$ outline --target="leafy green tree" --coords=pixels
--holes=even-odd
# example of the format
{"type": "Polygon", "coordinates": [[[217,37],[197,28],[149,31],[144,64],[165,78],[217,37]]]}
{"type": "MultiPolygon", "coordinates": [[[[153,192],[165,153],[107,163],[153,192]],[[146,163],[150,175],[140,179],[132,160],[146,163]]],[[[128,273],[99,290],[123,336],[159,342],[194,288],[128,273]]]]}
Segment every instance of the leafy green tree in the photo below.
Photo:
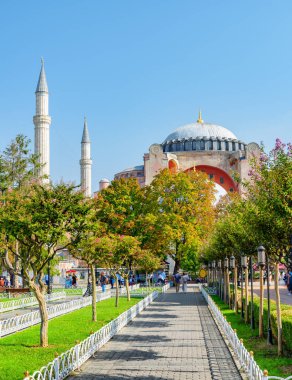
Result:
{"type": "Polygon", "coordinates": [[[20,189],[11,190],[1,197],[2,205],[0,212],[0,230],[2,237],[2,246],[6,251],[6,261],[10,269],[15,275],[23,276],[30,288],[34,293],[38,301],[41,316],[40,343],[42,347],[48,346],[48,316],[45,297],[46,287],[43,281],[44,269],[57,253],[72,244],[77,244],[86,226],[86,217],[90,210],[81,193],[75,191],[73,186],[61,184],[54,186],[48,186],[34,185],[20,189]],[[16,256],[20,262],[22,269],[20,273],[9,263],[8,252],[16,256]],[[19,251],[15,251],[15,240],[20,243],[19,251]]]}
{"type": "MultiPolygon", "coordinates": [[[[97,292],[95,270],[95,266],[103,264],[104,257],[104,253],[107,253],[109,248],[108,240],[104,241],[101,237],[103,236],[104,230],[104,226],[94,221],[91,211],[87,216],[87,220],[86,227],[83,232],[78,241],[69,246],[70,253],[75,257],[82,260],[86,262],[86,263],[90,269],[92,284],[92,321],[97,321],[96,308],[96,300],[97,292]]],[[[91,209],[92,199],[85,200],[91,209]]]]}
{"type": "MultiPolygon", "coordinates": [[[[40,165],[37,161],[37,155],[30,152],[29,146],[31,141],[23,135],[17,135],[15,139],[7,146],[0,156],[0,190],[3,195],[8,189],[19,188],[26,185],[32,181],[36,181],[36,177],[35,173],[40,165]]],[[[16,256],[11,256],[11,260],[16,270],[20,270],[20,264],[16,256]]],[[[16,275],[13,286],[18,287],[18,278],[16,275]]],[[[15,245],[15,250],[18,250],[19,243],[16,240],[15,245]]]]}
{"type": "Polygon", "coordinates": [[[146,189],[146,198],[144,211],[143,228],[144,235],[142,239],[142,247],[149,249],[159,255],[169,255],[175,262],[174,273],[178,272],[183,262],[187,257],[191,251],[195,254],[212,228],[214,220],[214,212],[213,203],[215,198],[214,184],[208,180],[206,174],[199,172],[191,172],[187,173],[183,172],[173,173],[168,170],[164,170],[156,176],[152,182],[146,189]]]}
{"type": "Polygon", "coordinates": [[[245,183],[248,198],[253,202],[257,211],[254,227],[260,233],[261,237],[260,241],[266,248],[269,257],[275,266],[275,286],[277,310],[278,330],[278,354],[282,355],[283,350],[282,343],[282,327],[280,301],[280,296],[278,284],[279,272],[279,262],[287,260],[290,239],[292,228],[292,144],[283,144],[280,139],[276,139],[275,147],[269,154],[265,154],[263,149],[259,159],[254,158],[250,172],[250,181],[245,183]]]}
{"type": "Polygon", "coordinates": [[[113,180],[109,187],[100,192],[95,199],[96,216],[99,221],[106,224],[109,233],[120,235],[137,236],[141,233],[137,224],[137,222],[143,210],[143,191],[140,187],[136,179],[131,178],[127,179],[113,180]]]}
{"type": "Polygon", "coordinates": [[[31,142],[28,138],[23,135],[17,135],[15,139],[5,149],[0,156],[0,186],[2,192],[8,189],[15,188],[19,188],[27,184],[33,180],[37,180],[36,174],[36,170],[39,166],[37,160],[38,156],[30,152],[29,146],[31,142]]]}

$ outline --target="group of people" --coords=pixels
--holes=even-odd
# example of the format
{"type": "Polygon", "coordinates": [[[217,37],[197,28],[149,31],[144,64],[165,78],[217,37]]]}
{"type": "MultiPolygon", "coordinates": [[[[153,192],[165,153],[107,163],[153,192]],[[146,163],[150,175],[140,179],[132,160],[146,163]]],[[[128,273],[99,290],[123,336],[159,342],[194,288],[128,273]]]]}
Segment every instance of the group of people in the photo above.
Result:
{"type": "MultiPolygon", "coordinates": [[[[65,288],[76,288],[77,286],[77,277],[75,273],[72,276],[71,274],[66,276],[65,281],[65,288]]],[[[46,281],[47,283],[47,278],[46,281]]]]}
{"type": "Polygon", "coordinates": [[[10,283],[10,280],[5,276],[1,276],[0,279],[0,287],[9,287],[10,283]]]}
{"type": "Polygon", "coordinates": [[[182,287],[182,291],[183,293],[187,293],[187,283],[190,279],[189,275],[185,272],[184,271],[182,275],[178,272],[175,275],[174,273],[173,279],[177,294],[180,290],[180,286],[182,287]]]}
{"type": "Polygon", "coordinates": [[[288,293],[288,295],[292,295],[292,271],[286,271],[288,272],[284,274],[283,279],[287,287],[288,293]]]}

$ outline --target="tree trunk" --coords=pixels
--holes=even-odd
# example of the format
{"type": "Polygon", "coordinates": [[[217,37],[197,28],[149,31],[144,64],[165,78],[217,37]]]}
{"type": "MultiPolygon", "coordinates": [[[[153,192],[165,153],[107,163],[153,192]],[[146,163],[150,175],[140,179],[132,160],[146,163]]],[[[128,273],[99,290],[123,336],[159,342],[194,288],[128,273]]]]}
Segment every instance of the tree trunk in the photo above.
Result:
{"type": "Polygon", "coordinates": [[[227,271],[228,270],[224,269],[224,301],[227,305],[228,300],[227,297],[227,271]]]}
{"type": "Polygon", "coordinates": [[[238,275],[237,266],[235,266],[234,271],[234,310],[237,315],[238,312],[238,293],[237,289],[238,275]]]}
{"type": "Polygon", "coordinates": [[[245,322],[247,323],[249,319],[248,310],[248,306],[249,302],[248,297],[248,268],[245,268],[245,322]]]}
{"type": "Polygon", "coordinates": [[[92,321],[96,322],[97,321],[96,306],[96,295],[97,297],[96,283],[95,268],[93,264],[90,264],[91,277],[92,281],[92,321]]]}
{"type": "Polygon", "coordinates": [[[114,276],[116,277],[116,296],[115,303],[115,307],[118,307],[119,301],[119,287],[118,276],[114,276]]]}
{"type": "Polygon", "coordinates": [[[274,280],[276,297],[277,315],[278,338],[278,356],[280,356],[283,354],[282,337],[282,328],[281,309],[280,301],[279,282],[279,263],[277,262],[275,266],[275,276],[274,280]]]}
{"type": "Polygon", "coordinates": [[[175,263],[174,270],[173,274],[175,274],[179,272],[180,266],[180,260],[176,259],[175,258],[175,263]]]}
{"type": "Polygon", "coordinates": [[[260,267],[259,277],[260,283],[260,296],[259,315],[259,337],[263,338],[263,313],[264,295],[263,276],[263,269],[261,265],[260,267]]]}
{"type": "MultiPolygon", "coordinates": [[[[19,258],[15,255],[14,258],[15,262],[14,263],[14,273],[19,273],[20,271],[20,262],[19,258]]],[[[19,280],[18,275],[15,274],[14,279],[14,287],[17,288],[19,287],[19,280]]],[[[18,241],[16,241],[15,246],[15,250],[18,254],[18,241]]]]}
{"type": "Polygon", "coordinates": [[[35,294],[37,301],[38,301],[41,320],[40,335],[40,343],[41,347],[47,347],[48,345],[48,316],[47,307],[46,303],[45,296],[40,290],[39,286],[31,282],[29,284],[31,289],[32,289],[35,294]]]}
{"type": "Polygon", "coordinates": [[[129,284],[129,280],[127,276],[125,279],[126,290],[127,294],[127,300],[130,301],[130,293],[129,284]]]}

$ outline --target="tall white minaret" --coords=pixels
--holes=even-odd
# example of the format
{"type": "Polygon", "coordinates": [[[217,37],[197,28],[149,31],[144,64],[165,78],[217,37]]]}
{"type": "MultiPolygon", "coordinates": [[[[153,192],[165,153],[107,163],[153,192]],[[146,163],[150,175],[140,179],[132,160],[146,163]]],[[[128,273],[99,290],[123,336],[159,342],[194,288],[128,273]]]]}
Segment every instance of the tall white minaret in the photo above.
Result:
{"type": "MultiPolygon", "coordinates": [[[[49,115],[49,96],[48,89],[45,72],[43,58],[41,62],[42,64],[38,82],[35,94],[36,94],[36,113],[33,120],[35,127],[35,154],[39,155],[38,161],[41,165],[37,173],[40,178],[43,178],[44,176],[49,177],[50,174],[50,147],[49,130],[51,122],[51,118],[49,115]]],[[[42,180],[45,184],[49,182],[49,178],[46,178],[42,180]]]]}
{"type": "Polygon", "coordinates": [[[91,168],[92,164],[91,155],[91,144],[88,131],[86,118],[84,118],[84,126],[81,144],[81,157],[80,161],[81,177],[81,189],[86,197],[91,197],[91,168]]]}

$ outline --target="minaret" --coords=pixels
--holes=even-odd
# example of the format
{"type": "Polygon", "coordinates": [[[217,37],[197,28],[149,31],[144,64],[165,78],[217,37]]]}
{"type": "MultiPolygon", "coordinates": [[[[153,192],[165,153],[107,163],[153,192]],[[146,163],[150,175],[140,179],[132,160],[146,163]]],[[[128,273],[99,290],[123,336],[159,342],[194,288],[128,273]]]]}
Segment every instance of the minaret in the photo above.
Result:
{"type": "Polygon", "coordinates": [[[45,175],[47,178],[43,179],[42,182],[47,183],[49,182],[50,168],[50,151],[49,130],[51,122],[51,118],[49,115],[48,102],[49,104],[49,96],[48,89],[45,72],[43,58],[41,62],[42,64],[38,82],[35,94],[36,94],[36,113],[33,120],[35,127],[35,154],[39,155],[38,162],[42,165],[38,170],[38,176],[42,179],[45,175]]]}
{"type": "Polygon", "coordinates": [[[90,149],[91,151],[91,146],[87,125],[87,121],[85,117],[84,119],[84,126],[81,144],[81,157],[80,161],[81,177],[81,189],[86,197],[91,197],[91,168],[92,164],[91,155],[90,149]]]}

